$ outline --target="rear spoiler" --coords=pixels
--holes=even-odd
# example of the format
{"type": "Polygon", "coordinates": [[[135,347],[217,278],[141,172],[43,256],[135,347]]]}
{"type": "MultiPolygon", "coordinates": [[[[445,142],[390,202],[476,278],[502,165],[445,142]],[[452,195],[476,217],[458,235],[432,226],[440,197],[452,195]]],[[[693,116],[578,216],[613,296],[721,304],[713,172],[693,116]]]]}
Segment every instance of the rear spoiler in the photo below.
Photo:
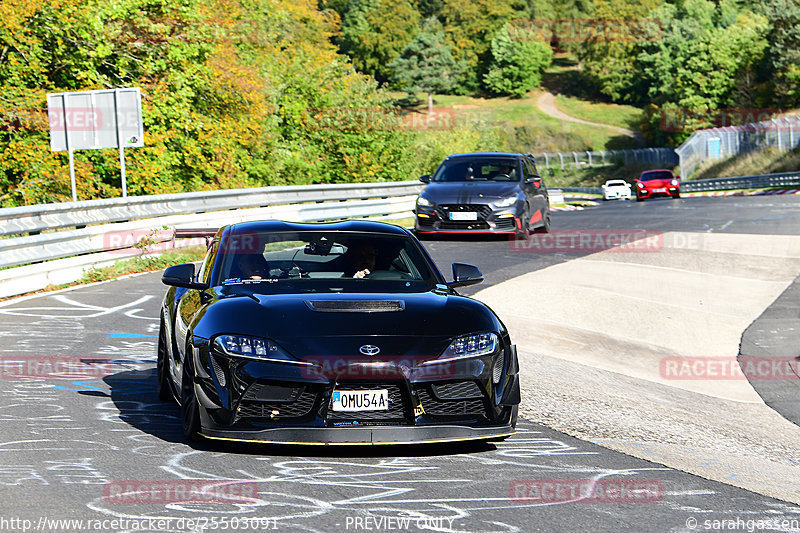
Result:
{"type": "Polygon", "coordinates": [[[173,233],[173,239],[186,238],[205,238],[206,244],[208,246],[210,245],[212,240],[219,230],[219,228],[176,228],[173,233]]]}

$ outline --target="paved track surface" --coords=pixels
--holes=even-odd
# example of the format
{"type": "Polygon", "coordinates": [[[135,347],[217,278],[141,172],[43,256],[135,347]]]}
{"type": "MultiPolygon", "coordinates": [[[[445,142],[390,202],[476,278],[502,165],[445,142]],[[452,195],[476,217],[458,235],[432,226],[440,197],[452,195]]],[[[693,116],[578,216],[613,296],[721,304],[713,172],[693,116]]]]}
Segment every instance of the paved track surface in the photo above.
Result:
{"type": "MultiPolygon", "coordinates": [[[[543,531],[705,531],[761,529],[790,531],[799,529],[800,507],[614,451],[523,419],[517,435],[500,444],[338,449],[208,445],[188,446],[181,439],[177,406],[156,400],[154,374],[158,308],[163,289],[156,273],[3,304],[0,308],[0,356],[4,361],[0,410],[3,432],[0,441],[0,529],[15,530],[80,531],[78,523],[65,527],[40,521],[73,518],[102,531],[243,531],[244,517],[270,520],[254,530],[543,531]],[[118,503],[108,493],[123,481],[236,480],[256,484],[258,496],[246,505],[223,503],[118,503]],[[560,494],[547,501],[524,501],[514,498],[518,480],[552,480],[639,481],[646,487],[661,487],[654,502],[634,495],[652,496],[656,491],[629,493],[625,503],[589,501],[560,494]],[[24,380],[8,374],[5,363],[14,356],[67,357],[112,361],[111,367],[99,363],[95,379],[55,380],[24,380]],[[170,518],[170,523],[133,522],[145,518],[170,518]],[[129,523],[87,521],[128,518],[129,523]],[[194,524],[177,522],[179,518],[196,519],[194,524]]],[[[698,199],[606,204],[595,209],[554,215],[555,228],[590,229],[644,228],[665,231],[717,232],[796,235],[800,226],[800,208],[795,198],[698,199]]],[[[486,273],[486,287],[525,273],[572,260],[581,254],[514,254],[507,241],[447,240],[425,242],[442,269],[455,260],[475,263],[486,273]]]]}

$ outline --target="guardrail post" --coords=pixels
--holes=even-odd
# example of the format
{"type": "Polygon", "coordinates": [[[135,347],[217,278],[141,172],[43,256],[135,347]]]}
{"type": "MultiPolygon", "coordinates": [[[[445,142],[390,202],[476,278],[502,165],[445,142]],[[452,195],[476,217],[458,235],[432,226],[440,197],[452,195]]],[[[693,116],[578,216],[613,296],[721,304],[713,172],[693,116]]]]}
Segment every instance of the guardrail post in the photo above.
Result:
{"type": "Polygon", "coordinates": [[[590,151],[587,151],[588,161],[588,165],[591,166],[592,166],[592,156],[590,151]]]}
{"type": "Polygon", "coordinates": [[[561,168],[563,171],[565,167],[564,166],[563,153],[559,152],[558,154],[560,159],[561,168]]]}

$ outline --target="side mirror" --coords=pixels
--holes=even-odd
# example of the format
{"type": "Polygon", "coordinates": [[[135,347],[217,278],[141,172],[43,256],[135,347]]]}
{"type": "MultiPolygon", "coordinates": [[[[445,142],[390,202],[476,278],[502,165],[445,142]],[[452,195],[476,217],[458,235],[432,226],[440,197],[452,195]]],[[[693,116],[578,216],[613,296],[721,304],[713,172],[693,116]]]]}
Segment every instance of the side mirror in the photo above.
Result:
{"type": "Polygon", "coordinates": [[[427,174],[425,175],[420,176],[419,181],[421,181],[423,183],[430,183],[431,176],[427,174]]]}
{"type": "Polygon", "coordinates": [[[195,282],[195,266],[191,263],[185,263],[168,267],[165,271],[162,277],[162,283],[166,285],[190,289],[203,290],[208,288],[207,284],[195,282]]]}
{"type": "Polygon", "coordinates": [[[680,180],[681,179],[680,175],[676,175],[675,178],[676,180],[680,180]]]}
{"type": "Polygon", "coordinates": [[[479,269],[472,265],[460,263],[452,263],[453,281],[447,283],[449,287],[453,288],[474,285],[483,282],[484,279],[479,269]]]}

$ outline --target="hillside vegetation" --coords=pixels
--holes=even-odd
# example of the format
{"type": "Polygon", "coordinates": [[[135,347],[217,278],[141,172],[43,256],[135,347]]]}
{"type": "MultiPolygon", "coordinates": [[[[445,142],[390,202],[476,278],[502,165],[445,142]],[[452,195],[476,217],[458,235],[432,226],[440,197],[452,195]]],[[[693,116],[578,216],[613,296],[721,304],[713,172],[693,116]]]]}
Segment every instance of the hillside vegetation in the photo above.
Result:
{"type": "MultiPolygon", "coordinates": [[[[566,112],[595,121],[631,127],[638,109],[643,110],[642,128],[650,145],[676,145],[694,128],[712,124],[721,110],[740,107],[787,108],[800,106],[800,7],[795,0],[769,0],[756,4],[732,0],[593,0],[544,0],[530,3],[513,0],[157,0],[4,0],[0,28],[0,207],[69,200],[70,192],[66,153],[50,153],[46,93],[133,86],[142,88],[146,147],[126,150],[127,187],[131,195],[269,185],[397,180],[428,173],[447,153],[477,150],[561,151],[629,147],[604,128],[566,124],[533,108],[531,90],[540,86],[566,95],[557,100],[566,112]],[[430,122],[432,107],[447,106],[452,97],[449,126],[430,122]],[[660,124],[665,112],[677,114],[683,127],[664,131],[660,124]],[[593,32],[574,34],[575,27],[593,32]]],[[[114,149],[75,152],[78,199],[120,196],[119,157],[114,149]]]]}

